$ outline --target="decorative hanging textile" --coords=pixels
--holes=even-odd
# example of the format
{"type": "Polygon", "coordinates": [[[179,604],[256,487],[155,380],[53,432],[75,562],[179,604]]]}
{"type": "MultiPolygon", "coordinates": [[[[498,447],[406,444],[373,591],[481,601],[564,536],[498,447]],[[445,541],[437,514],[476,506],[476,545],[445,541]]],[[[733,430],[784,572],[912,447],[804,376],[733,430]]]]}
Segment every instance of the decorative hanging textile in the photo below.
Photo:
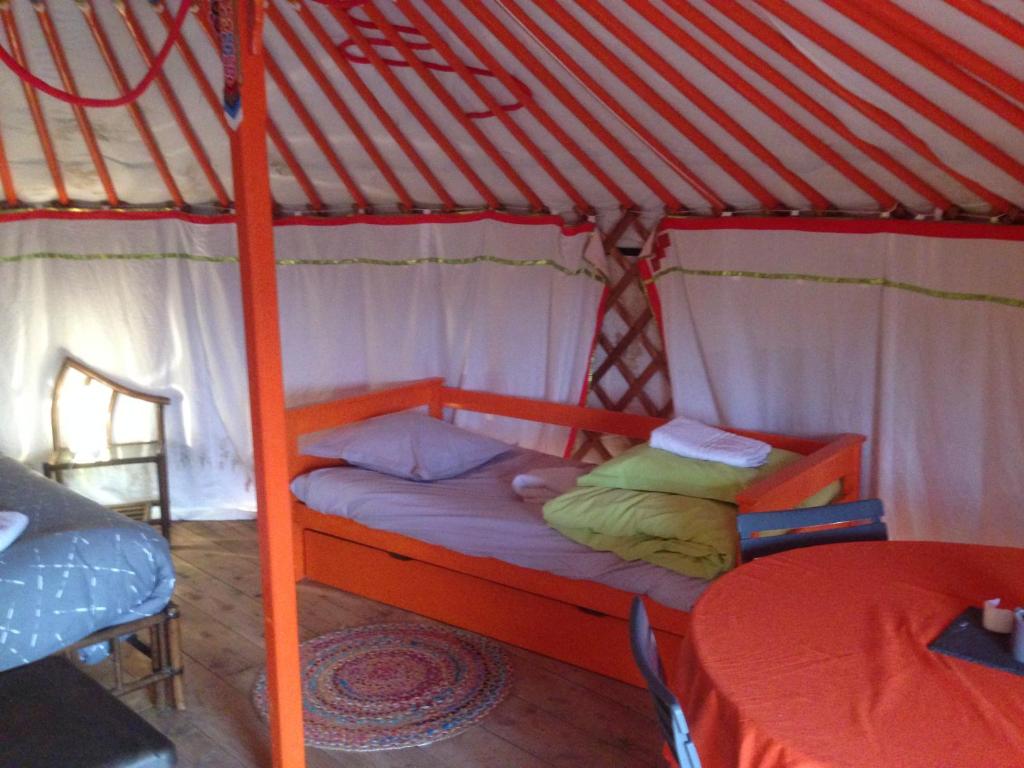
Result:
{"type": "MultiPolygon", "coordinates": [[[[276,228],[286,390],[290,406],[323,400],[356,386],[440,375],[456,386],[574,403],[587,373],[589,347],[604,286],[600,274],[603,252],[592,228],[563,229],[558,218],[482,214],[294,221],[276,228]]],[[[172,503],[176,516],[217,517],[251,515],[251,447],[238,268],[233,221],[154,215],[80,217],[31,213],[0,224],[0,414],[0,451],[38,466],[51,449],[49,411],[53,380],[65,352],[113,376],[173,398],[167,415],[172,503]]],[[[560,453],[566,441],[566,430],[470,414],[460,423],[512,442],[560,453]]],[[[122,488],[94,488],[112,503],[122,488]]]]}
{"type": "Polygon", "coordinates": [[[858,432],[868,436],[864,493],[883,498],[891,533],[898,538],[934,539],[1024,546],[1024,518],[1014,512],[1024,494],[1024,407],[1020,396],[1024,381],[1024,230],[1012,227],[867,221],[833,222],[761,220],[666,221],[660,231],[665,254],[652,280],[662,309],[676,411],[710,422],[791,434],[858,432]]]}
{"type": "Polygon", "coordinates": [[[210,0],[210,17],[212,26],[219,44],[223,78],[223,107],[230,125],[235,129],[241,119],[241,93],[240,70],[238,60],[238,40],[233,0],[210,0]]]}

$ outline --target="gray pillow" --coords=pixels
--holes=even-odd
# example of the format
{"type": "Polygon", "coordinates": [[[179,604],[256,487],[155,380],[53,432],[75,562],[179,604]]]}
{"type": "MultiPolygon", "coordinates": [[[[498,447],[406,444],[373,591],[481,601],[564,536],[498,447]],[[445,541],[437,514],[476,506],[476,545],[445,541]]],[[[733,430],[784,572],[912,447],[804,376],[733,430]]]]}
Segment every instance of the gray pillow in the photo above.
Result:
{"type": "Polygon", "coordinates": [[[355,466],[402,478],[424,481],[437,480],[453,477],[479,466],[511,449],[510,445],[460,428],[422,413],[407,411],[372,418],[367,420],[312,434],[300,440],[300,450],[303,455],[342,459],[355,466]]]}

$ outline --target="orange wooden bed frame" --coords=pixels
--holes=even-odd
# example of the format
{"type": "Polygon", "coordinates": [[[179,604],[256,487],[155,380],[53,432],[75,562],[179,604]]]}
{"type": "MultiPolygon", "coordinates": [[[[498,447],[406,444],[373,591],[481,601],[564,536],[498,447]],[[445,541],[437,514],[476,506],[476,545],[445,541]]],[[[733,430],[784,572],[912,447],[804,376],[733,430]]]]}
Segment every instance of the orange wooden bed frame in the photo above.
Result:
{"type": "MultiPolygon", "coordinates": [[[[501,640],[636,685],[644,685],[630,655],[627,625],[632,594],[590,581],[570,579],[489,558],[470,556],[399,534],[376,530],[345,518],[320,513],[293,499],[296,578],[307,578],[501,640]]],[[[337,400],[286,411],[289,479],[320,467],[341,465],[345,462],[299,455],[297,443],[302,434],[416,407],[426,407],[432,416],[440,418],[445,408],[462,409],[644,440],[664,419],[451,388],[440,379],[429,379],[365,391],[337,400]]],[[[839,502],[858,499],[863,436],[846,434],[824,441],[737,430],[731,430],[801,454],[805,457],[748,487],[738,498],[739,513],[790,508],[837,479],[843,484],[839,502]]],[[[648,600],[648,610],[665,660],[670,666],[687,627],[689,614],[648,600]]]]}

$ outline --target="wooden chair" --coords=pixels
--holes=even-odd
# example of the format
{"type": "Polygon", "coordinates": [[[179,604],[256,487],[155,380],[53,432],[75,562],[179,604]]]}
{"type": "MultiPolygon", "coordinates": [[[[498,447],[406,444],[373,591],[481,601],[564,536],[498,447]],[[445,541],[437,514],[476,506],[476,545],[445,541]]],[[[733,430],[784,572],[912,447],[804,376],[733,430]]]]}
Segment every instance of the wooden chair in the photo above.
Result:
{"type": "Polygon", "coordinates": [[[824,544],[857,541],[888,541],[888,530],[883,518],[884,512],[882,502],[876,498],[852,502],[809,508],[737,515],[737,521],[743,562],[791,549],[824,544]]]}
{"type": "Polygon", "coordinates": [[[645,680],[653,701],[660,728],[677,766],[681,768],[702,768],[695,746],[690,738],[689,728],[678,700],[668,687],[664,678],[664,673],[655,638],[642,599],[638,596],[633,599],[630,616],[630,638],[633,655],[637,665],[645,680]]]}
{"type": "Polygon", "coordinates": [[[54,449],[42,469],[46,476],[62,482],[66,471],[79,471],[102,467],[151,464],[155,465],[158,496],[110,507],[128,514],[141,509],[143,519],[148,519],[152,507],[159,506],[161,532],[165,538],[170,538],[171,515],[168,484],[164,408],[171,403],[168,398],[134,389],[112,379],[71,357],[65,357],[56,379],[51,406],[51,423],[54,449]]]}

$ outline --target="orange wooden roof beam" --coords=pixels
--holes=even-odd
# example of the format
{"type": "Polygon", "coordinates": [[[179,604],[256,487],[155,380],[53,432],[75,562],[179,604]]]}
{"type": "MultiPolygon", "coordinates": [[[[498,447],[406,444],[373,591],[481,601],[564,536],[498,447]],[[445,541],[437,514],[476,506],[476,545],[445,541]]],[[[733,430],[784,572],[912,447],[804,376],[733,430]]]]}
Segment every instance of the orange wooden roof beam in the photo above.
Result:
{"type": "MultiPolygon", "coordinates": [[[[231,200],[224,186],[212,165],[204,147],[198,138],[165,75],[162,71],[154,80],[167,106],[222,208],[231,207],[231,200]]],[[[129,3],[121,3],[117,7],[128,31],[145,63],[152,67],[154,56],[147,39],[129,3]]]]}
{"type": "MultiPolygon", "coordinates": [[[[745,169],[728,155],[647,83],[627,66],[579,22],[557,4],[539,3],[533,2],[546,13],[586,50],[594,55],[609,71],[641,97],[670,124],[758,200],[764,210],[772,210],[782,206],[777,198],[745,169]]],[[[615,32],[617,36],[624,30],[620,26],[615,32]]]]}
{"type": "MultiPolygon", "coordinates": [[[[297,182],[306,195],[311,209],[315,211],[323,211],[324,205],[318,192],[273,119],[268,115],[266,122],[268,134],[279,153],[294,175],[297,182]]],[[[236,135],[228,123],[220,98],[213,89],[185,38],[179,38],[177,45],[179,51],[200,90],[231,143],[235,141],[236,135]]],[[[202,1],[198,16],[199,24],[208,40],[219,55],[220,51],[209,21],[208,4],[202,1]]],[[[160,5],[159,14],[166,29],[170,29],[174,21],[165,5],[160,5]]]]}
{"type": "Polygon", "coordinates": [[[361,30],[353,23],[344,10],[340,10],[334,6],[330,6],[329,10],[348,36],[356,42],[363,55],[370,60],[371,64],[380,77],[386,82],[396,96],[423,127],[442,151],[481,196],[490,209],[500,209],[502,205],[494,193],[456,149],[454,145],[420,105],[416,99],[366,39],[361,30]]]}
{"type": "Polygon", "coordinates": [[[328,139],[299,97],[284,73],[267,50],[264,57],[267,71],[281,93],[335,173],[342,182],[360,209],[368,210],[370,206],[365,196],[351,175],[344,166],[328,139]]]}
{"type": "MultiPolygon", "coordinates": [[[[84,108],[73,103],[71,107],[85,144],[109,204],[116,207],[120,202],[104,158],[99,148],[97,138],[84,108]]],[[[44,1],[33,5],[41,29],[64,88],[70,94],[78,95],[77,86],[64,52],[60,37],[51,19],[44,1]]]]}
{"type": "Polygon", "coordinates": [[[14,207],[18,205],[18,199],[3,142],[2,131],[0,131],[0,186],[3,190],[6,205],[10,207],[14,207]]]}
{"type": "Polygon", "coordinates": [[[860,138],[828,109],[795,85],[777,69],[753,52],[702,12],[697,10],[689,0],[664,0],[674,11],[691,23],[725,50],[798,104],[819,121],[917,192],[934,206],[944,211],[953,207],[951,202],[933,187],[900,163],[886,151],[860,138]]]}
{"type": "Polygon", "coordinates": [[[945,2],[1010,41],[1015,43],[1019,46],[1024,47],[1024,24],[994,7],[978,0],[945,0],[945,2]]]}
{"type": "MultiPolygon", "coordinates": [[[[455,201],[441,182],[416,150],[412,143],[367,85],[359,77],[317,18],[301,2],[290,5],[302,19],[306,27],[326,51],[344,77],[355,90],[377,119],[431,188],[445,210],[456,208],[455,201]]],[[[324,73],[310,57],[304,65],[342,118],[347,114],[357,126],[355,118],[324,73]]],[[[371,141],[367,138],[377,159],[374,163],[388,181],[398,198],[398,203],[405,211],[417,207],[412,197],[371,141]]],[[[272,2],[268,11],[278,28],[289,23],[272,2]]],[[[296,50],[299,57],[304,56],[296,50]]]]}
{"type": "MultiPolygon", "coordinates": [[[[480,42],[442,3],[435,0],[427,0],[427,4],[442,22],[479,61],[482,65],[492,72],[509,92],[513,94],[532,116],[614,197],[623,208],[631,208],[634,204],[624,191],[551,117],[547,112],[539,107],[532,95],[525,92],[524,87],[480,42]]],[[[590,206],[577,203],[577,207],[584,213],[590,206]]],[[[400,5],[404,10],[408,4],[407,0],[401,0],[400,5]]]]}
{"type": "Polygon", "coordinates": [[[938,127],[970,148],[1015,179],[1024,183],[1024,165],[993,144],[930,100],[926,98],[801,12],[782,0],[754,0],[760,5],[788,25],[810,39],[858,73],[890,93],[938,127]]]}
{"type": "MultiPolygon", "coordinates": [[[[790,169],[773,153],[739,123],[689,81],[681,72],[652,50],[641,38],[596,0],[575,0],[582,8],[626,45],[630,50],[663,78],[679,93],[710,118],[808,201],[816,211],[822,212],[832,207],[830,201],[811,185],[790,169]]],[[[582,37],[574,30],[584,31],[583,25],[574,22],[572,35],[581,41],[593,41],[594,48],[600,46],[597,38],[585,31],[582,37]]],[[[630,78],[642,82],[638,74],[627,69],[630,78]]],[[[598,53],[599,57],[613,61],[612,55],[598,53]]],[[[652,16],[645,17],[653,21],[659,14],[652,9],[652,16]]]]}
{"type": "Polygon", "coordinates": [[[993,87],[1011,95],[1024,93],[1024,80],[1015,76],[926,22],[896,5],[890,0],[873,0],[869,3],[861,2],[861,7],[898,29],[901,33],[914,40],[920,45],[933,51],[947,61],[969,72],[993,87]]]}
{"type": "MultiPolygon", "coordinates": [[[[455,71],[490,111],[548,175],[572,201],[578,211],[584,214],[592,213],[592,207],[583,197],[579,191],[562,173],[490,92],[469,69],[425,17],[407,0],[397,0],[397,6],[416,28],[418,33],[429,43],[447,65],[455,71]]],[[[523,105],[529,98],[514,91],[510,91],[523,105]]]]}
{"type": "MultiPolygon", "coordinates": [[[[186,203],[144,115],[137,101],[125,106],[174,204],[179,208],[186,208],[186,203]]],[[[127,93],[130,87],[123,69],[112,47],[101,20],[95,12],[92,0],[88,0],[81,8],[83,15],[120,95],[127,93]]]]}
{"type": "Polygon", "coordinates": [[[902,143],[988,203],[994,213],[1004,213],[1011,209],[1010,203],[1003,198],[944,162],[927,144],[891,115],[871,102],[857,95],[828,75],[773,27],[753,13],[732,0],[707,0],[713,7],[801,71],[878,125],[902,143]]]}
{"type": "MultiPolygon", "coordinates": [[[[483,4],[470,4],[464,7],[470,12],[486,27],[518,61],[525,65],[539,82],[628,169],[656,194],[669,211],[677,211],[683,207],[677,197],[661,182],[608,130],[599,119],[586,109],[572,93],[556,79],[540,61],[517,38],[513,36],[483,4]]],[[[695,175],[679,163],[683,178],[717,210],[725,209],[727,204],[695,175]]],[[[500,0],[501,6],[521,24],[532,23],[523,11],[510,0],[500,0]]],[[[427,0],[431,7],[440,13],[443,6],[439,0],[427,0]]],[[[633,204],[623,203],[619,203],[629,209],[633,204]]],[[[572,142],[560,127],[559,132],[572,142]]],[[[595,164],[590,160],[586,165],[592,168],[595,164]]],[[[666,157],[673,157],[670,152],[666,157]]]]}
{"type": "MultiPolygon", "coordinates": [[[[828,5],[901,52],[932,73],[1019,129],[1024,130],[1024,110],[987,86],[950,63],[948,59],[939,55],[925,43],[918,42],[917,38],[931,28],[916,16],[890,5],[886,14],[886,6],[874,0],[866,4],[859,0],[852,2],[841,0],[826,0],[828,5]],[[905,32],[903,24],[909,25],[905,32]]],[[[1012,81],[1011,75],[1005,74],[1006,82],[1012,81]]],[[[934,42],[941,45],[939,36],[934,42]]]]}
{"type": "MultiPolygon", "coordinates": [[[[22,85],[47,166],[54,184],[58,202],[62,205],[69,205],[69,198],[52,141],[37,93],[31,85],[23,81],[22,85]]],[[[27,66],[13,10],[9,7],[0,7],[0,17],[2,17],[11,53],[22,68],[27,66]]]]}
{"type": "MultiPolygon", "coordinates": [[[[546,208],[538,195],[498,148],[490,140],[475,121],[467,116],[466,112],[430,70],[409,46],[387,18],[374,4],[369,3],[360,7],[402,58],[410,65],[437,100],[441,102],[455,120],[477,144],[495,166],[512,184],[525,199],[533,212],[544,212],[546,208]]],[[[506,117],[500,107],[495,105],[495,114],[500,112],[506,117]]]]}
{"type": "Polygon", "coordinates": [[[871,197],[884,209],[891,209],[898,204],[896,198],[848,161],[785,111],[679,25],[654,8],[648,0],[626,0],[631,7],[646,18],[678,46],[725,83],[859,188],[871,197]]]}

